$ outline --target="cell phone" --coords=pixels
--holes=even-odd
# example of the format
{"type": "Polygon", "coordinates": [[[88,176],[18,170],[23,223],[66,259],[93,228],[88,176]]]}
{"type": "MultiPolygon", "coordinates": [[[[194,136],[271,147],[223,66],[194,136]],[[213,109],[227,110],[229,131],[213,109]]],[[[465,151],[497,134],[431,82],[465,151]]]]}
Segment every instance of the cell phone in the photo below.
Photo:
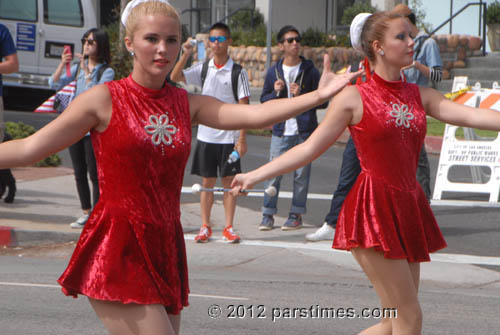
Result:
{"type": "MultiPolygon", "coordinates": [[[[71,47],[70,45],[64,45],[64,48],[63,53],[66,54],[72,54],[71,47]]],[[[71,75],[71,65],[69,61],[67,64],[66,62],[66,74],[69,78],[71,75]]]]}

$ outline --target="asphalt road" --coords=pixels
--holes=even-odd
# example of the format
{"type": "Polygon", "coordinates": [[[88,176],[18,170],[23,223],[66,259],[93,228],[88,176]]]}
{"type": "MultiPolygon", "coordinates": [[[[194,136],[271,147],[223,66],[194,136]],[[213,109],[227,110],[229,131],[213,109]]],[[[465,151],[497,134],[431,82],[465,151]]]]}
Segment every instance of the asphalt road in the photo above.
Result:
{"type": "MultiPolygon", "coordinates": [[[[313,251],[245,245],[231,245],[219,243],[197,244],[190,240],[186,241],[191,287],[190,306],[183,309],[181,334],[301,334],[354,334],[378,321],[378,302],[373,290],[360,270],[339,265],[340,256],[328,251],[313,251]],[[320,308],[324,310],[322,317],[318,316],[320,308]]],[[[0,249],[0,333],[13,335],[66,334],[106,334],[85,297],[74,299],[63,295],[56,281],[66,266],[74,245],[67,244],[29,250],[22,249],[5,251],[0,249]]],[[[500,305],[500,286],[494,284],[475,287],[425,281],[421,285],[419,296],[424,314],[424,334],[443,335],[497,334],[500,323],[497,315],[500,305]]]]}

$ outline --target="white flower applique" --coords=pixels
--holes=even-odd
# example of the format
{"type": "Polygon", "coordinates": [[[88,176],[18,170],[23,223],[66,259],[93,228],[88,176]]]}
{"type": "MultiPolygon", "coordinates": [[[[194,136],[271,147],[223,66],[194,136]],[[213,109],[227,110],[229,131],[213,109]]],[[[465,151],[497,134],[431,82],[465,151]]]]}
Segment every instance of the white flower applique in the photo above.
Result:
{"type": "Polygon", "coordinates": [[[404,104],[398,104],[394,103],[393,105],[392,103],[392,109],[389,113],[391,117],[395,118],[396,127],[397,126],[403,126],[407,128],[410,128],[410,121],[414,119],[415,118],[414,114],[409,111],[409,109],[408,105],[404,104]]]}
{"type": "Polygon", "coordinates": [[[172,135],[176,134],[177,128],[173,125],[169,125],[169,119],[168,115],[164,114],[159,117],[159,118],[155,115],[150,115],[149,119],[149,123],[144,128],[147,134],[152,135],[151,140],[153,144],[157,146],[161,144],[171,145],[173,141],[172,135]]]}

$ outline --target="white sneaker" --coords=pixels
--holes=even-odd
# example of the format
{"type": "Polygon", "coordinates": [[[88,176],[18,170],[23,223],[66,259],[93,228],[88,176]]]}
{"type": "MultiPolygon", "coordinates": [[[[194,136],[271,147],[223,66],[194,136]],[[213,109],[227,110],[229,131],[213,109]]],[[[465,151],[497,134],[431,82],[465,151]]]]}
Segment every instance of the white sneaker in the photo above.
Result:
{"type": "Polygon", "coordinates": [[[312,233],[310,233],[305,236],[306,240],[314,242],[316,241],[327,240],[333,240],[335,229],[333,228],[325,222],[316,232],[312,233]]]}
{"type": "Polygon", "coordinates": [[[78,229],[79,229],[83,228],[87,221],[89,217],[89,214],[84,214],[74,222],[70,224],[71,228],[78,229]]]}

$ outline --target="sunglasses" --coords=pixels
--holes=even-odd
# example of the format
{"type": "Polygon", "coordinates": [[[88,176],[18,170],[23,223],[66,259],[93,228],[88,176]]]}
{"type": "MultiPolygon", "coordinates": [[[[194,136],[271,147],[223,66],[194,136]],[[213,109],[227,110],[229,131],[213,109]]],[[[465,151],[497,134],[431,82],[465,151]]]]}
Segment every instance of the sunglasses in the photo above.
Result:
{"type": "Polygon", "coordinates": [[[225,42],[228,38],[225,36],[210,36],[209,39],[210,42],[215,43],[217,40],[220,44],[221,43],[225,42]]]}
{"type": "Polygon", "coordinates": [[[282,43],[286,42],[285,41],[289,43],[290,44],[292,44],[294,40],[296,43],[300,43],[301,41],[301,37],[299,36],[296,37],[292,37],[288,38],[282,40],[282,43]]]}
{"type": "Polygon", "coordinates": [[[95,41],[91,39],[82,38],[81,41],[83,46],[84,45],[86,44],[84,43],[88,43],[91,47],[95,42],[95,41]]]}

